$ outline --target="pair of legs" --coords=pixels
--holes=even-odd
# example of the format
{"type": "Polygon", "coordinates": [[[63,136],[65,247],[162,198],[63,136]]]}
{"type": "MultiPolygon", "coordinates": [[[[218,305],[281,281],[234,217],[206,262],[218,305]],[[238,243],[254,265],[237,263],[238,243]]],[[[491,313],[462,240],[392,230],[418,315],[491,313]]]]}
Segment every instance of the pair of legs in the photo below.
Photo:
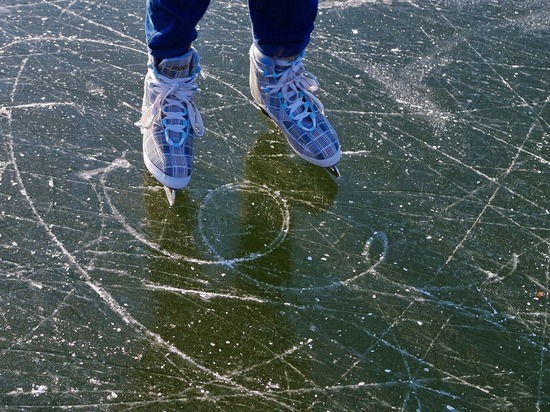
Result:
{"type": "MultiPolygon", "coordinates": [[[[299,55],[306,47],[309,42],[317,13],[318,5],[318,0],[249,0],[248,4],[254,40],[255,44],[262,53],[270,57],[283,58],[299,55]]],[[[171,58],[183,55],[197,38],[196,26],[208,8],[210,0],[147,0],[146,9],[146,39],[150,53],[157,59],[171,58]]]]}
{"type": "MultiPolygon", "coordinates": [[[[143,132],[143,150],[145,164],[154,177],[164,185],[171,206],[175,200],[175,190],[185,188],[190,181],[193,165],[193,140],[195,136],[201,136],[204,132],[200,113],[194,102],[193,95],[198,89],[196,84],[200,68],[198,52],[190,45],[197,37],[196,26],[208,8],[210,0],[147,0],[146,31],[149,59],[140,125],[143,132]]],[[[332,174],[339,175],[336,165],[340,157],[340,145],[334,130],[324,115],[322,103],[312,94],[320,87],[315,76],[305,70],[302,62],[305,48],[309,42],[317,12],[318,0],[248,0],[254,43],[250,49],[250,86],[253,100],[280,128],[293,150],[302,158],[318,166],[326,167],[332,174]]]]}

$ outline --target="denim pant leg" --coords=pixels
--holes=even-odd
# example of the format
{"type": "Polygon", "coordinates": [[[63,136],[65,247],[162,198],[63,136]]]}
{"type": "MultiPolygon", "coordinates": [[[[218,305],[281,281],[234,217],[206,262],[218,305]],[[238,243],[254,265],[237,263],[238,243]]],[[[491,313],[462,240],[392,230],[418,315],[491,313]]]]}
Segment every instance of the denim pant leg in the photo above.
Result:
{"type": "Polygon", "coordinates": [[[146,11],[145,28],[147,45],[151,54],[158,59],[170,58],[180,56],[186,52],[191,44],[197,37],[196,25],[203,16],[209,6],[210,0],[146,0],[146,11]]]}
{"type": "Polygon", "coordinates": [[[318,9],[318,0],[249,0],[249,8],[255,44],[263,54],[273,57],[287,57],[294,56],[302,52],[309,43],[318,9]]]}
{"type": "MultiPolygon", "coordinates": [[[[250,16],[255,45],[265,54],[272,57],[287,57],[297,55],[306,47],[309,42],[318,7],[318,0],[249,0],[250,16]]],[[[175,57],[184,54],[192,43],[197,37],[196,25],[203,16],[209,6],[210,0],[146,0],[146,40],[151,54],[159,59],[175,57]]]]}

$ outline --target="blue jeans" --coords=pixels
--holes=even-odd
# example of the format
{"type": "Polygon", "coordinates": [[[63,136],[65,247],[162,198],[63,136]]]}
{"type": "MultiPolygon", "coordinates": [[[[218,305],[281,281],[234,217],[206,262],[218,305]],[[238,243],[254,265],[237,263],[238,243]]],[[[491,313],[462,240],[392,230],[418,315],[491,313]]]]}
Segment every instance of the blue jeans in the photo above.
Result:
{"type": "MultiPolygon", "coordinates": [[[[303,51],[309,42],[313,29],[318,7],[318,0],[248,0],[254,42],[261,52],[271,57],[288,57],[296,55],[303,51]]],[[[176,57],[185,53],[197,36],[196,25],[203,16],[209,6],[210,0],[146,0],[146,39],[149,51],[157,59],[176,57]]]]}

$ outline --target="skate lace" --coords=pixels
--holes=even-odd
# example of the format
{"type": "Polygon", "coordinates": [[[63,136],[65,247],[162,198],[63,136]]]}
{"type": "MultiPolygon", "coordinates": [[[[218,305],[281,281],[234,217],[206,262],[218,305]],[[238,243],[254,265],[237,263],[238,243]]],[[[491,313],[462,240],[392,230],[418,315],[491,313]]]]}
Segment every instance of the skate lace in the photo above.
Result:
{"type": "Polygon", "coordinates": [[[311,103],[317,106],[320,111],[324,111],[324,107],[317,97],[312,93],[319,89],[319,83],[316,77],[304,69],[301,56],[295,60],[287,62],[277,62],[277,66],[289,67],[279,72],[270,73],[262,71],[263,76],[276,79],[276,83],[263,86],[262,90],[266,93],[271,95],[276,94],[284,101],[281,106],[285,111],[291,120],[296,121],[298,126],[307,131],[313,131],[316,127],[316,118],[311,103]]]}
{"type": "Polygon", "coordinates": [[[180,147],[184,142],[187,136],[190,126],[194,128],[195,133],[199,136],[204,135],[204,130],[202,118],[192,98],[198,88],[195,82],[196,78],[196,74],[186,78],[171,79],[159,74],[150,76],[148,84],[156,95],[154,102],[144,111],[137,125],[143,128],[151,128],[157,119],[161,119],[163,125],[165,130],[165,138],[169,145],[176,147],[180,147]],[[174,140],[174,136],[180,136],[179,140],[174,140]]]}

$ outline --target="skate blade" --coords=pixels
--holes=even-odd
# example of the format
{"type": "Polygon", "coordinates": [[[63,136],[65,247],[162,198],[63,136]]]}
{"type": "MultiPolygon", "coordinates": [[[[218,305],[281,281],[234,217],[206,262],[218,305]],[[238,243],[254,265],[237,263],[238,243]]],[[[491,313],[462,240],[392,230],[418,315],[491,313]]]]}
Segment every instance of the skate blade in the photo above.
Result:
{"type": "Polygon", "coordinates": [[[269,113],[268,113],[266,109],[260,106],[258,106],[261,112],[267,117],[271,119],[271,117],[269,113]]]}
{"type": "Polygon", "coordinates": [[[165,186],[164,187],[164,188],[167,198],[170,207],[174,206],[176,198],[176,190],[174,189],[169,188],[165,186]]]}
{"type": "Polygon", "coordinates": [[[338,165],[333,165],[335,166],[327,167],[326,168],[329,172],[330,173],[334,176],[338,178],[342,177],[341,176],[340,172],[337,166],[338,165]]]}
{"type": "Polygon", "coordinates": [[[254,101],[253,100],[252,104],[266,116],[271,119],[271,117],[265,108],[261,105],[254,101]]]}

